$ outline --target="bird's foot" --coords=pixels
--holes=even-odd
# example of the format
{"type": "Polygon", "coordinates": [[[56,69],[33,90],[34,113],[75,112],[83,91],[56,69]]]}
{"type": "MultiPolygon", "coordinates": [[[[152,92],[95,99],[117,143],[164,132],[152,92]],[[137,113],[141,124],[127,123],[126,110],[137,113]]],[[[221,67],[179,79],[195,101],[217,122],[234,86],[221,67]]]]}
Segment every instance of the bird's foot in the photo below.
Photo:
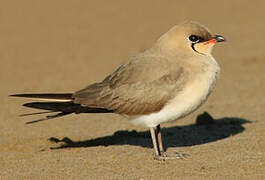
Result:
{"type": "Polygon", "coordinates": [[[170,159],[185,159],[189,156],[188,154],[184,154],[176,152],[166,153],[167,152],[162,152],[161,155],[154,155],[154,159],[158,160],[163,161],[170,159]]]}

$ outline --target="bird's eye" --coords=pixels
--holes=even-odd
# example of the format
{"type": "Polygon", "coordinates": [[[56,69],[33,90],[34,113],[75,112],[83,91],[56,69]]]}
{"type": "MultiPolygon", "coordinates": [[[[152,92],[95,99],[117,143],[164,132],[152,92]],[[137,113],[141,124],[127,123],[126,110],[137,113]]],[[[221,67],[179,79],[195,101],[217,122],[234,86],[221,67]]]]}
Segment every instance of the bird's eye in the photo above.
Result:
{"type": "Polygon", "coordinates": [[[189,39],[192,43],[196,43],[199,42],[200,39],[201,38],[195,35],[191,35],[190,37],[189,35],[189,39]]]}

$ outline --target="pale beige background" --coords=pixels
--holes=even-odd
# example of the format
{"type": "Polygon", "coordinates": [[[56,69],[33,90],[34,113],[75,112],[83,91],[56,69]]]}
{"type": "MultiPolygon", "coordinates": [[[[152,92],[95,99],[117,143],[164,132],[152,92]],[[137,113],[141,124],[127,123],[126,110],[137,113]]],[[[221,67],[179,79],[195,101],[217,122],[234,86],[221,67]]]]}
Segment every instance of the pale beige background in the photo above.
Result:
{"type": "Polygon", "coordinates": [[[264,179],[265,165],[265,97],[265,66],[264,37],[265,27],[264,18],[265,1],[231,0],[216,1],[212,0],[199,1],[147,0],[124,1],[120,0],[113,1],[51,0],[18,0],[8,1],[0,0],[0,96],[1,100],[0,113],[0,179],[167,179],[264,179]],[[50,121],[29,125],[23,124],[28,121],[37,119],[42,116],[18,117],[22,113],[37,112],[20,106],[27,100],[7,97],[13,93],[40,92],[71,92],[82,88],[90,83],[101,80],[129,57],[149,47],[162,34],[174,25],[185,20],[197,20],[217,34],[221,34],[227,38],[227,43],[220,44],[213,52],[222,69],[218,85],[206,104],[193,114],[175,123],[163,125],[164,140],[168,151],[176,151],[190,155],[188,159],[160,162],[152,160],[151,140],[147,129],[133,126],[117,115],[72,115],[50,121]],[[218,123],[213,125],[199,126],[194,125],[198,114],[208,111],[218,123]],[[48,141],[52,136],[56,141],[68,137],[68,143],[48,141]],[[50,149],[55,146],[59,149],[50,149]]]}

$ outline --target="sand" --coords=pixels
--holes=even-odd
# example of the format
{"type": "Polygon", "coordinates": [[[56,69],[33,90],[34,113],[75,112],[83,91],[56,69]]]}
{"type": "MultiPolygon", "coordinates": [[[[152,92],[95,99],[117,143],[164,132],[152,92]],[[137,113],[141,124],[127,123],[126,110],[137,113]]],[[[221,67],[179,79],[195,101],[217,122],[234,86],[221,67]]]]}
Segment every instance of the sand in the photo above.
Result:
{"type": "Polygon", "coordinates": [[[0,113],[0,179],[142,179],[265,179],[265,68],[264,35],[265,29],[264,16],[265,1],[231,0],[216,1],[212,0],[200,1],[139,1],[90,1],[36,0],[20,1],[2,1],[0,8],[0,96],[1,100],[0,113]],[[35,116],[19,117],[20,114],[38,111],[20,106],[28,100],[8,97],[9,94],[39,92],[72,92],[80,89],[91,83],[101,80],[131,56],[151,46],[158,37],[174,25],[185,20],[193,20],[198,21],[210,28],[212,32],[223,35],[228,41],[215,47],[213,54],[220,64],[222,71],[215,90],[206,103],[199,110],[185,118],[172,123],[162,125],[166,151],[188,154],[187,159],[178,159],[161,162],[154,160],[151,140],[148,129],[134,126],[120,116],[111,114],[71,115],[61,118],[25,126],[25,122],[38,119],[44,116],[39,115],[35,116]],[[206,111],[214,118],[214,122],[203,124],[196,124],[197,116],[206,111]]]}

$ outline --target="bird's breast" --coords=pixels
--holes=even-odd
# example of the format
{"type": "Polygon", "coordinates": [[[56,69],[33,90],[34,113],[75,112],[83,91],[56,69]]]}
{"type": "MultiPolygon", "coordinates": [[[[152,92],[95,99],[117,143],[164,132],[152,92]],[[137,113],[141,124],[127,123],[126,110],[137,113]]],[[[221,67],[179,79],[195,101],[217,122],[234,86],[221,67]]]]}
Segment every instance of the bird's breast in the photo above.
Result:
{"type": "Polygon", "coordinates": [[[215,85],[216,79],[219,72],[219,68],[218,64],[212,64],[207,71],[203,71],[203,72],[191,75],[190,79],[187,81],[181,91],[176,92],[174,97],[158,112],[148,115],[144,115],[139,117],[135,119],[131,119],[133,124],[140,125],[147,127],[154,127],[164,122],[173,121],[185,116],[193,112],[204,103],[209,95],[212,91],[215,85]]]}
{"type": "Polygon", "coordinates": [[[175,119],[182,117],[192,112],[205,102],[207,98],[212,91],[214,87],[216,80],[216,75],[215,73],[211,74],[206,73],[208,74],[202,75],[200,76],[202,77],[197,77],[197,79],[190,83],[187,83],[185,87],[180,92],[176,94],[176,96],[169,101],[163,109],[164,110],[168,111],[168,114],[172,114],[172,118],[175,119]],[[174,118],[174,114],[175,112],[175,116],[174,118]]]}

